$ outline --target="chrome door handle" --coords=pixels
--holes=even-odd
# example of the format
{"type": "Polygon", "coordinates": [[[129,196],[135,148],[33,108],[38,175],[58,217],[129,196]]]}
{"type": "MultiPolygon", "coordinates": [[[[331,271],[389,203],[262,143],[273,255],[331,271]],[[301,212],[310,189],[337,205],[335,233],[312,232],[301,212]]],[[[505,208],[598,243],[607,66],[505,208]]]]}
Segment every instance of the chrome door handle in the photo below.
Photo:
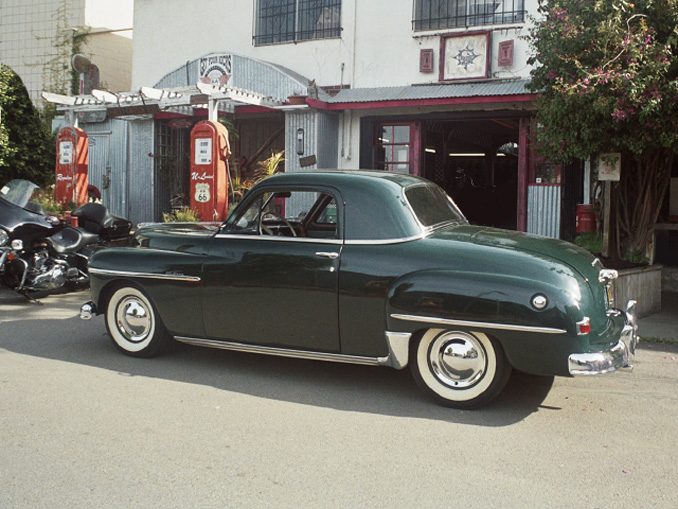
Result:
{"type": "Polygon", "coordinates": [[[323,257],[331,259],[335,259],[339,257],[339,253],[335,252],[315,252],[316,256],[323,257]]]}

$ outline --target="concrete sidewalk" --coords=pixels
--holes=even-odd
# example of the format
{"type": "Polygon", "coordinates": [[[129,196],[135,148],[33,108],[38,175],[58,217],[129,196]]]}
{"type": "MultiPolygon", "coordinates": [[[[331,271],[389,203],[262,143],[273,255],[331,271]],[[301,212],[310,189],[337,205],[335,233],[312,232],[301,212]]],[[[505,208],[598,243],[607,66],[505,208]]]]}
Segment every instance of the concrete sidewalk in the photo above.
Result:
{"type": "Polygon", "coordinates": [[[671,339],[678,341],[678,292],[662,292],[661,312],[639,319],[639,335],[643,338],[648,338],[671,339]]]}

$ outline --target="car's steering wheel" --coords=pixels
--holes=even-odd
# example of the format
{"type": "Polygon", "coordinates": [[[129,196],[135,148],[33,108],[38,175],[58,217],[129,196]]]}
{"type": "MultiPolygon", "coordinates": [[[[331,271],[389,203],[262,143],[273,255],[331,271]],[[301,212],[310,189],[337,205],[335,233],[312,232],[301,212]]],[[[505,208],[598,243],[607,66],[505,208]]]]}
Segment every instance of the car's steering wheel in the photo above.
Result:
{"type": "Polygon", "coordinates": [[[292,236],[296,237],[297,233],[291,223],[285,218],[273,212],[269,212],[262,216],[261,220],[259,224],[259,234],[264,234],[264,231],[268,235],[273,235],[273,231],[264,224],[264,216],[272,216],[273,220],[278,220],[282,222],[291,230],[292,236]]]}

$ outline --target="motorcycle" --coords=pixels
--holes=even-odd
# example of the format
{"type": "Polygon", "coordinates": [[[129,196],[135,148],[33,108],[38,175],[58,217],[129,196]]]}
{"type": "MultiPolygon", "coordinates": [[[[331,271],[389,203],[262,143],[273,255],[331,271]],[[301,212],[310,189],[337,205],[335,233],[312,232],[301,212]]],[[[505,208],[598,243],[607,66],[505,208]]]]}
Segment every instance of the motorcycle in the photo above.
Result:
{"type": "Polygon", "coordinates": [[[111,215],[104,206],[98,203],[88,203],[72,211],[71,215],[77,218],[78,226],[73,227],[59,217],[46,213],[39,204],[31,199],[38,186],[26,180],[14,179],[0,189],[0,284],[27,296],[30,292],[55,290],[61,288],[74,289],[86,286],[89,282],[87,266],[91,253],[112,243],[124,244],[128,240],[132,224],[128,220],[111,215]]]}

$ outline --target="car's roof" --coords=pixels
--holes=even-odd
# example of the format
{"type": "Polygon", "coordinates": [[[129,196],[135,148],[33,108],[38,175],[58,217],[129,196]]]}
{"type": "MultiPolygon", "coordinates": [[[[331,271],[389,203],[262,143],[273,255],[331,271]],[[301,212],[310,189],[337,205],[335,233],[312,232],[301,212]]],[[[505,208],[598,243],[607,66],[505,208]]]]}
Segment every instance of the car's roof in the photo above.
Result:
{"type": "Polygon", "coordinates": [[[396,239],[411,238],[422,234],[423,230],[407,201],[403,199],[404,188],[414,185],[426,185],[431,183],[423,178],[410,175],[371,170],[308,170],[283,173],[266,178],[255,186],[251,192],[263,188],[285,188],[293,186],[299,186],[322,189],[332,188],[340,193],[344,205],[349,212],[344,216],[345,226],[345,238],[351,240],[363,239],[367,240],[396,239]]]}

